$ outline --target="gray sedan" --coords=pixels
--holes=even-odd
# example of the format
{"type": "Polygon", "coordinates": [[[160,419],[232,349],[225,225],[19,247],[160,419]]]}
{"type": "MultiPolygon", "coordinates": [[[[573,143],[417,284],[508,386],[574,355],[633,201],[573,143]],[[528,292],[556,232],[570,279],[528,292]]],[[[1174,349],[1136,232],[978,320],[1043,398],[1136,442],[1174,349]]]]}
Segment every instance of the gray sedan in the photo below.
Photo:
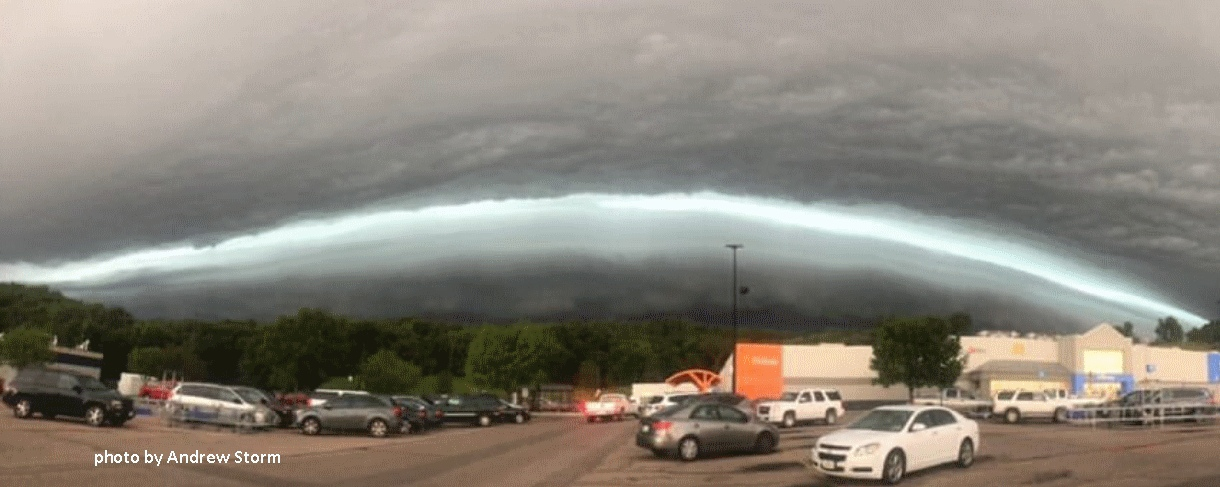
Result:
{"type": "Polygon", "coordinates": [[[663,410],[641,420],[636,436],[636,445],[649,450],[659,458],[675,453],[684,461],[693,461],[705,453],[739,453],[750,452],[764,454],[773,452],[778,445],[779,431],[775,425],[758,421],[739,408],[715,402],[692,402],[663,410]]]}

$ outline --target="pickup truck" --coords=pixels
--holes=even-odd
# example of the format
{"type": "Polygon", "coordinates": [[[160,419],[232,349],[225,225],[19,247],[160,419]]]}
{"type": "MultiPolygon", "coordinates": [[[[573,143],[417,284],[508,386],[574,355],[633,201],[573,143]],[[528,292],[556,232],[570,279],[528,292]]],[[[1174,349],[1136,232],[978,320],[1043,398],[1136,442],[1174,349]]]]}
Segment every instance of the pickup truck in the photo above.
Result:
{"type": "Polygon", "coordinates": [[[829,389],[806,389],[798,391],[783,393],[778,400],[761,402],[756,405],[756,415],[760,421],[779,424],[786,428],[794,427],[798,422],[823,421],[829,425],[835,424],[844,411],[841,396],[837,390],[829,389]]]}
{"type": "Polygon", "coordinates": [[[594,422],[598,420],[607,420],[612,419],[616,421],[620,421],[628,414],[630,407],[630,401],[624,394],[609,394],[603,394],[595,401],[587,401],[582,404],[581,411],[587,422],[594,422]]]}
{"type": "Polygon", "coordinates": [[[914,399],[914,405],[934,405],[946,407],[967,415],[988,416],[992,413],[992,401],[983,399],[977,399],[975,395],[967,391],[955,388],[941,389],[938,394],[930,396],[919,396],[914,399]]]}
{"type": "Polygon", "coordinates": [[[1019,390],[1017,391],[1010,390],[997,392],[993,405],[993,413],[1008,423],[1017,423],[1027,418],[1048,418],[1055,422],[1063,422],[1067,420],[1069,411],[1077,406],[1066,400],[1041,392],[1019,390]]]}

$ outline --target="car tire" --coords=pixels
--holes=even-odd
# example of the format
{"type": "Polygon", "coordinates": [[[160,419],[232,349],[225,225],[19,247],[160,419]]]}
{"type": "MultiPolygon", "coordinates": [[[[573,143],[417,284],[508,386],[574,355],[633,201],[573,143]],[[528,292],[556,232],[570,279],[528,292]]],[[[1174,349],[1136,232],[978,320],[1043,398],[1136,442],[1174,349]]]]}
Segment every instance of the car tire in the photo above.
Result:
{"type": "Polygon", "coordinates": [[[389,429],[388,425],[383,419],[375,418],[368,423],[368,431],[370,435],[376,438],[385,438],[389,433],[389,429]]]}
{"type": "Polygon", "coordinates": [[[29,419],[33,414],[34,410],[31,401],[23,398],[18,401],[13,408],[14,416],[20,419],[29,419]]]}
{"type": "Polygon", "coordinates": [[[894,485],[900,483],[905,476],[906,471],[905,456],[900,450],[892,450],[886,457],[885,463],[883,464],[882,477],[883,481],[887,484],[894,485]]]}
{"type": "Polygon", "coordinates": [[[311,417],[303,420],[300,429],[303,434],[312,436],[320,433],[321,429],[320,420],[311,417]]]}
{"type": "Polygon", "coordinates": [[[1053,422],[1058,423],[1062,423],[1067,421],[1067,409],[1062,407],[1055,409],[1053,416],[1053,422]]]}
{"type": "Polygon", "coordinates": [[[103,408],[98,405],[92,405],[86,409],[85,416],[86,423],[91,426],[100,427],[105,424],[105,413],[103,408]]]}
{"type": "Polygon", "coordinates": [[[775,437],[770,433],[764,432],[759,434],[756,440],[754,449],[756,454],[769,454],[774,452],[777,443],[775,437]]]}
{"type": "Polygon", "coordinates": [[[525,422],[525,419],[524,414],[520,413],[516,413],[514,417],[514,422],[517,424],[521,424],[525,422]]]}
{"type": "Polygon", "coordinates": [[[957,460],[957,466],[961,468],[967,468],[973,465],[975,459],[973,443],[970,438],[964,439],[959,447],[959,452],[957,460]]]}
{"type": "Polygon", "coordinates": [[[700,446],[698,440],[693,437],[685,437],[679,442],[678,449],[680,459],[684,461],[689,462],[696,460],[699,456],[700,450],[700,446]]]}
{"type": "Polygon", "coordinates": [[[1005,412],[1004,419],[1006,423],[1013,424],[1020,422],[1021,416],[1019,410],[1015,409],[1009,409],[1005,412]]]}
{"type": "Polygon", "coordinates": [[[796,423],[795,414],[790,411],[784,414],[781,425],[785,428],[791,428],[795,427],[796,423]]]}
{"type": "Polygon", "coordinates": [[[491,417],[487,415],[480,415],[477,419],[478,425],[482,427],[488,427],[491,425],[492,421],[491,417]]]}
{"type": "Polygon", "coordinates": [[[837,423],[838,415],[837,411],[834,409],[829,409],[825,416],[825,421],[827,425],[833,425],[837,423]]]}

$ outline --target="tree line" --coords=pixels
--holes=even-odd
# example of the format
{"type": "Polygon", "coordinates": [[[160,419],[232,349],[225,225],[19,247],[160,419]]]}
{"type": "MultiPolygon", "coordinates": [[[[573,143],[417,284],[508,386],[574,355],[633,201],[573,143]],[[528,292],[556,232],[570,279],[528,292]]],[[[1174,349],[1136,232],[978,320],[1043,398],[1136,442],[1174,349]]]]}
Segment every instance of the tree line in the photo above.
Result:
{"type": "MultiPolygon", "coordinates": [[[[660,320],[627,323],[615,322],[519,323],[508,325],[463,325],[411,319],[353,319],[319,309],[303,309],[265,324],[254,321],[138,320],[120,308],[78,302],[46,287],[0,284],[0,332],[6,332],[0,350],[11,364],[42,363],[52,358],[44,345],[53,334],[61,346],[74,346],[88,340],[90,349],[104,353],[103,379],[114,380],[124,371],[159,377],[169,372],[188,380],[248,384],[279,391],[305,391],[324,386],[345,387],[356,386],[379,392],[448,393],[476,390],[507,391],[526,386],[558,382],[588,389],[621,387],[636,382],[660,382],[676,371],[692,368],[719,370],[733,348],[728,331],[677,320],[660,320]]],[[[742,340],[781,341],[791,335],[745,329],[742,340]]]]}

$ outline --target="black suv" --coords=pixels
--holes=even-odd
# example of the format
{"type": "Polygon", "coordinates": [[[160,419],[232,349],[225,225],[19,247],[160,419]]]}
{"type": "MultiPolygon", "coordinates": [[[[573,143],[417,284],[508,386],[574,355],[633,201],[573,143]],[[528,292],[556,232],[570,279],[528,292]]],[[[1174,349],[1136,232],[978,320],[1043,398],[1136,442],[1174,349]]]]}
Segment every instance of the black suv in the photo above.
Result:
{"type": "Polygon", "coordinates": [[[3,393],[3,402],[12,408],[16,417],[24,419],[38,413],[47,419],[63,416],[83,418],[92,426],[112,425],[121,426],[135,415],[132,400],[122,397],[118,392],[92,377],[64,371],[41,368],[28,368],[20,371],[3,393]]]}
{"type": "Polygon", "coordinates": [[[507,408],[495,396],[481,395],[468,395],[466,396],[449,396],[435,401],[436,406],[443,414],[443,421],[447,423],[469,423],[481,426],[487,426],[504,421],[504,414],[507,408]]]}

